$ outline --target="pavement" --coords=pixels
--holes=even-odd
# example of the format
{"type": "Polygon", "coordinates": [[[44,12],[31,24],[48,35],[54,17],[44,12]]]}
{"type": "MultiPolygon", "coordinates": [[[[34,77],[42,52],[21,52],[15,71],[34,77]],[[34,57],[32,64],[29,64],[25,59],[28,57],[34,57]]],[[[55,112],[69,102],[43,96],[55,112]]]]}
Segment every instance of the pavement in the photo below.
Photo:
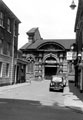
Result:
{"type": "Polygon", "coordinates": [[[31,82],[24,82],[26,83],[21,83],[10,85],[0,87],[0,93],[2,93],[6,91],[8,91],[12,89],[13,89],[27,85],[31,84],[29,83],[31,82]]]}
{"type": "MultiPolygon", "coordinates": [[[[83,113],[83,93],[80,93],[78,89],[74,86],[74,83],[70,83],[68,82],[66,87],[64,89],[64,94],[63,92],[64,100],[64,106],[77,111],[78,112],[83,113]]],[[[12,89],[14,89],[18,87],[26,86],[32,84],[29,82],[25,82],[27,83],[21,83],[7,86],[0,87],[0,94],[1,94],[6,91],[8,91],[12,89]]]]}
{"type": "Polygon", "coordinates": [[[65,87],[64,94],[63,94],[65,98],[64,103],[65,106],[72,109],[77,111],[78,112],[83,113],[83,93],[80,93],[79,89],[75,87],[74,83],[67,83],[69,84],[65,87]]]}

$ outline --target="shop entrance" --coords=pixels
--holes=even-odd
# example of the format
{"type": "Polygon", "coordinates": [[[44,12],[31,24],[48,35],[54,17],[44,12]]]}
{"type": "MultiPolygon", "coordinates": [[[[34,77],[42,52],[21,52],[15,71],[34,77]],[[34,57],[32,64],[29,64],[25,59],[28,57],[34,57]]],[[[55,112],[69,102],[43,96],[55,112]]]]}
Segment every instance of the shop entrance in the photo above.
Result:
{"type": "Polygon", "coordinates": [[[51,66],[46,66],[45,69],[45,77],[46,79],[50,79],[52,75],[56,75],[57,71],[57,67],[51,66]]]}

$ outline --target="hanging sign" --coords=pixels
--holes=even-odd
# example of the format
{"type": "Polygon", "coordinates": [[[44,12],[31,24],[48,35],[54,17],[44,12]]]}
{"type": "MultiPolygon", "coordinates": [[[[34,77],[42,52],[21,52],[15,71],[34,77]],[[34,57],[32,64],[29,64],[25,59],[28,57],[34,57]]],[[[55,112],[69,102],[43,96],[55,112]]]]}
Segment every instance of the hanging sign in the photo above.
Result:
{"type": "Polygon", "coordinates": [[[77,55],[77,52],[76,52],[71,51],[67,52],[67,60],[75,60],[77,55]]]}
{"type": "Polygon", "coordinates": [[[72,52],[68,51],[70,52],[67,52],[67,60],[72,60],[72,52]]]}

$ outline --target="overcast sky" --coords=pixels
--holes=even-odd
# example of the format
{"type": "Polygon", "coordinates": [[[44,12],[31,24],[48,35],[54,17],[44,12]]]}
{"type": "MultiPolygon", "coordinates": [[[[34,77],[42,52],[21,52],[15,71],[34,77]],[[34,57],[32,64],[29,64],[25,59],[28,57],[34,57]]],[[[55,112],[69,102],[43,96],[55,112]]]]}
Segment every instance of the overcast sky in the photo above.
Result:
{"type": "MultiPolygon", "coordinates": [[[[75,23],[76,15],[77,8],[74,9],[76,10],[71,10],[70,7],[69,7],[72,1],[73,0],[3,0],[6,4],[19,19],[20,19],[21,23],[19,26],[19,34],[18,44],[18,48],[22,47],[24,44],[28,42],[28,35],[27,37],[26,32],[30,30],[30,29],[34,27],[38,27],[42,38],[45,39],[73,39],[75,38],[74,27],[75,23]]],[[[78,2],[78,0],[75,0],[76,5],[78,2]]]]}

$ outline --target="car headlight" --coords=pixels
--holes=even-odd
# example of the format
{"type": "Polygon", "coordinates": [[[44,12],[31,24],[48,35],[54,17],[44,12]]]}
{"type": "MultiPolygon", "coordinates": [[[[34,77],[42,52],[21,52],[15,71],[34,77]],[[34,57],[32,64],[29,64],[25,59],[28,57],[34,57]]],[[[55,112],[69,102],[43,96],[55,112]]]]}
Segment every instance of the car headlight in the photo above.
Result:
{"type": "Polygon", "coordinates": [[[63,83],[60,83],[61,86],[63,86],[63,83]]]}
{"type": "Polygon", "coordinates": [[[50,86],[51,84],[51,86],[55,84],[52,82],[51,82],[50,86]]]}

